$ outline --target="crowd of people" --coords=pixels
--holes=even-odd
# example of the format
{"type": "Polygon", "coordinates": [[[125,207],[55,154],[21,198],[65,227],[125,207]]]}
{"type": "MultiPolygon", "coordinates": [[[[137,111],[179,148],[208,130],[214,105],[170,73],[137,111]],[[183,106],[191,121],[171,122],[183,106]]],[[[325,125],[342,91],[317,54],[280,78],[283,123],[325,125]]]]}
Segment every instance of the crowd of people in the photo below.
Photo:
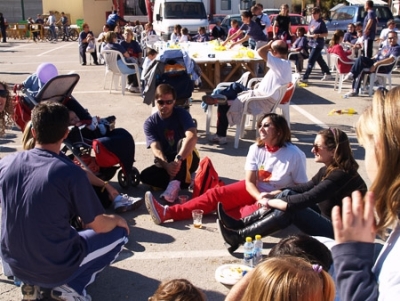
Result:
{"type": "MultiPolygon", "coordinates": [[[[358,171],[359,166],[353,156],[348,136],[340,129],[332,127],[318,132],[311,149],[315,161],[324,165],[309,181],[306,174],[305,154],[292,143],[290,129],[284,117],[274,113],[264,113],[257,121],[258,139],[250,146],[246,159],[244,180],[228,185],[213,188],[183,204],[175,204],[176,190],[189,188],[192,173],[199,167],[200,157],[197,148],[197,129],[189,111],[175,106],[178,92],[169,84],[159,84],[155,90],[156,111],[147,118],[143,126],[147,145],[154,158],[154,163],[139,174],[143,184],[164,190],[160,203],[149,190],[145,195],[146,207],[155,224],[192,218],[192,209],[202,209],[206,215],[217,211],[217,226],[227,249],[232,253],[250,236],[268,236],[294,223],[304,234],[283,238],[271,251],[268,257],[247,274],[232,288],[226,300],[260,301],[265,300],[297,301],[312,300],[396,300],[400,295],[397,256],[400,252],[399,200],[400,136],[400,88],[378,89],[373,96],[372,103],[361,115],[356,126],[357,139],[365,149],[365,161],[367,174],[372,183],[369,191],[358,171]],[[386,241],[379,255],[374,254],[377,234],[386,241]],[[335,241],[329,248],[311,236],[321,236],[335,241]]],[[[80,124],[81,120],[67,105],[43,101],[32,109],[31,122],[25,129],[27,138],[25,150],[0,159],[1,246],[0,251],[3,267],[7,265],[13,276],[21,280],[23,299],[56,296],[64,300],[91,301],[86,289],[100,271],[113,262],[128,241],[129,225],[122,216],[106,213],[95,187],[108,194],[109,202],[119,203],[122,197],[110,184],[77,165],[60,151],[62,143],[69,136],[69,126],[80,124]],[[76,227],[75,217],[79,217],[80,228],[76,227]]],[[[224,35],[218,23],[211,36],[238,44],[255,39],[257,51],[269,69],[257,89],[240,93],[231,105],[218,105],[219,118],[217,132],[212,141],[225,145],[228,119],[241,114],[242,104],[255,95],[276,99],[276,88],[291,83],[291,68],[288,59],[289,48],[285,41],[292,36],[287,5],[281,6],[281,13],[272,26],[277,27],[275,40],[268,41],[259,5],[254,5],[251,12],[242,12],[243,26],[224,35]]],[[[354,53],[342,47],[354,47],[360,51],[345,79],[354,81],[350,96],[358,95],[365,68],[371,72],[385,64],[388,71],[400,55],[396,32],[391,28],[381,35],[382,47],[374,58],[371,52],[376,23],[372,1],[366,1],[365,8],[367,12],[361,41],[355,32],[358,25],[349,24],[349,32],[335,31],[328,51],[344,58],[354,53]]],[[[99,41],[103,50],[119,50],[123,59],[142,60],[142,51],[134,28],[125,28],[124,35],[120,35],[118,21],[125,21],[115,13],[104,26],[104,32],[96,39],[86,23],[79,37],[80,53],[84,66],[89,45],[99,41]]],[[[331,79],[331,73],[321,54],[328,33],[319,8],[314,6],[308,33],[300,27],[292,50],[297,52],[296,63],[299,72],[304,58],[308,58],[307,68],[301,80],[306,83],[316,61],[321,67],[324,81],[331,79]]],[[[149,301],[164,300],[205,301],[205,294],[185,278],[162,282],[149,301]]],[[[8,84],[0,81],[0,136],[12,121],[13,109],[8,84]]],[[[23,83],[25,89],[38,93],[50,78],[42,75],[39,69],[23,83]]],[[[127,89],[135,93],[138,84],[134,73],[120,58],[119,67],[129,73],[127,89]]],[[[125,195],[124,206],[114,206],[117,214],[140,206],[142,200],[131,200],[125,195]]],[[[142,38],[155,34],[150,23],[143,28],[136,27],[142,38]]],[[[180,41],[188,34],[178,25],[174,27],[173,38],[180,41]]],[[[204,42],[209,38],[204,27],[199,29],[195,41],[204,42]]],[[[95,46],[91,54],[97,65],[97,51],[95,46]]],[[[273,104],[268,102],[263,112],[269,112],[273,104]]],[[[152,59],[158,53],[149,50],[152,59]]]]}

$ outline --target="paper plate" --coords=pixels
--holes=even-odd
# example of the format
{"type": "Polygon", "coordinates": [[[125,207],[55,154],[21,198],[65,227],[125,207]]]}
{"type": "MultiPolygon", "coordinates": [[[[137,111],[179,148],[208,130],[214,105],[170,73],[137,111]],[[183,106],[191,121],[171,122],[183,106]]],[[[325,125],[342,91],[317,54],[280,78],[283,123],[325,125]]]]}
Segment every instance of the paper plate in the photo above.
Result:
{"type": "Polygon", "coordinates": [[[227,264],[225,265],[219,266],[216,270],[215,275],[215,279],[219,282],[223,284],[229,285],[233,285],[237,283],[244,275],[246,273],[251,270],[252,270],[252,268],[245,265],[239,264],[227,264]]]}

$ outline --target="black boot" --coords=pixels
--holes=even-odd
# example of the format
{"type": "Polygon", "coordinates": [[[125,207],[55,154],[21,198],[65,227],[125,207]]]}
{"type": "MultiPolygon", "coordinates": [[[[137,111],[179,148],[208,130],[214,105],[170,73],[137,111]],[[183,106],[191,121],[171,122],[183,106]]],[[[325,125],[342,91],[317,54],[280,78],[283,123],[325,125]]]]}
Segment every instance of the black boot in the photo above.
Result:
{"type": "Polygon", "coordinates": [[[264,237],[272,234],[287,227],[291,224],[291,220],[289,214],[279,210],[273,209],[262,219],[251,224],[242,229],[238,230],[231,230],[224,227],[223,225],[219,224],[220,231],[226,243],[230,246],[228,249],[230,253],[234,252],[239,246],[245,242],[246,237],[250,237],[254,238],[258,234],[264,237]]]}
{"type": "Polygon", "coordinates": [[[218,217],[219,219],[226,228],[237,230],[242,229],[247,226],[252,224],[257,221],[261,219],[266,215],[267,215],[268,211],[262,208],[255,211],[251,214],[243,218],[239,219],[235,219],[230,216],[224,211],[222,203],[218,203],[217,209],[218,217]]]}

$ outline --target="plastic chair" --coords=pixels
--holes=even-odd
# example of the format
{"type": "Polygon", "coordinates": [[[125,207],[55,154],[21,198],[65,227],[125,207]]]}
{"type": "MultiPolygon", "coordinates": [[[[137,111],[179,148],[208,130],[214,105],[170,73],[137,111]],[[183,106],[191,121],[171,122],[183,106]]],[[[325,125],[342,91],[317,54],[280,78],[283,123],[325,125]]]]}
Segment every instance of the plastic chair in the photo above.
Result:
{"type": "Polygon", "coordinates": [[[295,73],[293,74],[292,75],[292,80],[289,84],[287,88],[286,92],[282,99],[278,105],[278,107],[281,111],[287,122],[290,129],[290,103],[295,91],[299,78],[300,80],[300,75],[299,73],[295,73]]]}
{"type": "Polygon", "coordinates": [[[135,63],[127,63],[124,58],[122,54],[118,51],[112,50],[102,50],[102,54],[106,64],[106,67],[104,81],[104,90],[105,88],[106,78],[108,73],[111,72],[112,76],[110,87],[110,92],[111,94],[112,84],[114,81],[115,90],[118,90],[118,82],[114,80],[114,76],[120,77],[121,86],[122,94],[125,95],[126,79],[128,74],[122,73],[117,64],[118,56],[127,66],[134,66],[136,73],[137,78],[140,91],[141,90],[140,71],[138,65],[135,63]]]}
{"type": "MultiPolygon", "coordinates": [[[[273,106],[270,110],[271,113],[274,112],[283,98],[286,92],[288,85],[286,84],[278,87],[274,92],[278,91],[278,97],[275,99],[270,98],[272,97],[258,96],[250,97],[245,103],[243,113],[240,124],[236,128],[235,140],[234,144],[234,148],[238,148],[239,144],[239,139],[242,138],[244,130],[247,115],[253,115],[253,124],[252,128],[255,128],[255,123],[257,116],[249,111],[249,104],[256,102],[260,102],[262,103],[269,99],[273,101],[273,106]]],[[[249,81],[248,86],[250,88],[254,81],[258,81],[263,78],[254,78],[249,81]]],[[[265,113],[267,112],[262,112],[265,113]]]]}
{"type": "Polygon", "coordinates": [[[338,93],[341,93],[343,82],[344,76],[348,73],[344,73],[340,72],[339,66],[339,62],[341,62],[341,64],[352,65],[355,63],[353,62],[349,62],[342,60],[337,54],[333,54],[332,52],[331,56],[333,60],[336,71],[335,78],[334,87],[334,91],[336,91],[337,84],[338,86],[338,93]]]}
{"type": "MultiPolygon", "coordinates": [[[[289,52],[288,56],[288,60],[291,61],[291,56],[296,55],[300,56],[301,55],[300,52],[296,51],[291,51],[293,52],[289,52]]],[[[297,67],[296,63],[294,64],[295,68],[295,72],[298,73],[299,71],[297,67]]]]}
{"type": "Polygon", "coordinates": [[[372,94],[375,81],[378,77],[383,78],[383,87],[386,88],[386,80],[388,80],[389,84],[389,91],[392,87],[392,80],[391,76],[394,69],[397,65],[399,58],[400,57],[396,57],[398,58],[395,58],[394,62],[386,64],[379,65],[376,69],[375,72],[369,72],[369,68],[364,70],[363,86],[363,90],[367,89],[366,88],[367,81],[367,77],[369,74],[370,78],[368,94],[371,98],[372,94]],[[388,73],[380,73],[379,71],[381,67],[385,66],[389,66],[392,65],[392,67],[388,73]]]}
{"type": "MultiPolygon", "coordinates": [[[[212,116],[212,113],[214,105],[208,105],[207,109],[206,124],[206,135],[208,136],[210,133],[210,128],[212,116]]],[[[241,84],[245,86],[247,86],[248,81],[250,74],[250,72],[248,71],[242,74],[242,75],[236,82],[241,84]]],[[[221,90],[230,86],[233,82],[222,82],[218,84],[216,88],[217,89],[221,90]]]]}

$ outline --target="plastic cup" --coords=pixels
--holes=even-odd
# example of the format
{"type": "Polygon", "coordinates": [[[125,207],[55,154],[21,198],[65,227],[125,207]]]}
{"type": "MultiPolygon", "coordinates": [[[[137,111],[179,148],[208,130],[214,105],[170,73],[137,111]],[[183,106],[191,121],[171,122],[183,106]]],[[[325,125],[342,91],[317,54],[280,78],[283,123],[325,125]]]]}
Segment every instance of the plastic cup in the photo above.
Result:
{"type": "Polygon", "coordinates": [[[180,195],[179,194],[178,199],[180,203],[180,204],[184,204],[185,203],[189,200],[189,196],[187,195],[180,195]]]}
{"type": "Polygon", "coordinates": [[[199,209],[197,209],[192,211],[193,220],[193,224],[195,228],[202,228],[202,219],[204,211],[199,209]]]}

